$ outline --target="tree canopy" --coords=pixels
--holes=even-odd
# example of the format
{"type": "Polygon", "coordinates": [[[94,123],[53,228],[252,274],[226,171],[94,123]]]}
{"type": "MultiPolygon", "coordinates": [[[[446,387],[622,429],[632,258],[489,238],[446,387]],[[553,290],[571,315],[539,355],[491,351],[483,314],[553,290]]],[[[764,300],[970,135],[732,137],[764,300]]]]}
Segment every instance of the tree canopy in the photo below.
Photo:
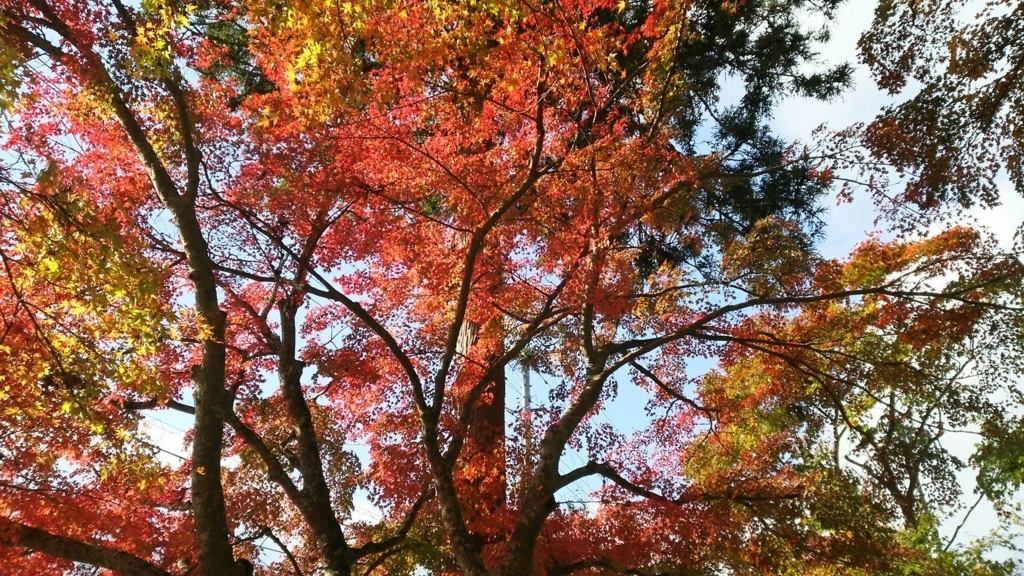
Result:
{"type": "Polygon", "coordinates": [[[938,528],[967,511],[960,472],[975,469],[979,493],[1016,523],[1013,495],[1024,480],[1021,374],[1024,363],[1024,275],[1019,253],[958,217],[966,207],[998,204],[1001,173],[1021,189],[1021,6],[996,1],[975,17],[954,0],[882,0],[861,43],[862,59],[886,90],[908,94],[869,124],[818,131],[818,142],[787,142],[771,128],[773,109],[786,98],[841,99],[854,68],[819,61],[840,0],[507,1],[369,0],[362,2],[0,0],[0,453],[0,563],[9,574],[97,573],[220,576],[251,574],[679,575],[688,574],[1011,574],[1015,564],[992,553],[998,539],[960,544],[938,528]],[[836,196],[874,195],[884,230],[839,259],[822,255],[823,212],[836,196]],[[171,456],[145,432],[148,420],[170,410],[188,421],[188,455],[171,456]],[[965,435],[978,439],[968,460],[948,446],[965,435]],[[535,383],[528,412],[516,392],[522,379],[535,383]],[[358,502],[372,502],[380,518],[356,512],[358,502]]]}

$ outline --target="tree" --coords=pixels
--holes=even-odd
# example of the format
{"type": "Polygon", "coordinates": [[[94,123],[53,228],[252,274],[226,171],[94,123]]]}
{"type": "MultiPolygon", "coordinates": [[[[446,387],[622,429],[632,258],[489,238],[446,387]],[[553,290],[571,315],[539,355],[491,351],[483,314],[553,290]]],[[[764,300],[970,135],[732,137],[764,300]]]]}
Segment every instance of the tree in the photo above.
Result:
{"type": "Polygon", "coordinates": [[[865,156],[856,153],[845,158],[874,182],[876,190],[895,196],[895,209],[901,204],[929,207],[953,201],[964,207],[999,204],[999,178],[1008,176],[1017,193],[1024,193],[1024,166],[1022,162],[1022,93],[1021,72],[1024,68],[1022,8],[1018,3],[997,0],[980,7],[949,0],[927,2],[888,0],[878,3],[871,29],[863,35],[859,44],[863,61],[868,65],[880,89],[906,96],[903,102],[884,108],[872,123],[851,127],[842,143],[846,146],[858,145],[876,162],[864,164],[865,156]],[[897,183],[904,185],[902,191],[895,190],[897,183]]]}
{"type": "MultiPolygon", "coordinates": [[[[430,572],[471,574],[898,573],[958,563],[978,573],[998,573],[1007,566],[969,562],[935,544],[934,519],[956,503],[955,462],[939,442],[947,427],[1005,424],[1000,368],[1020,363],[1021,263],[978,232],[964,227],[863,243],[844,261],[819,256],[820,212],[841,155],[815,156],[767,128],[774,103],[790,94],[835,98],[848,83],[850,67],[819,68],[813,51],[826,32],[805,30],[802,15],[831,16],[839,2],[394,2],[282,4],[148,0],[139,5],[27,0],[0,4],[3,104],[7,110],[0,220],[3,403],[1,552],[14,571],[62,573],[87,565],[120,573],[187,574],[430,572]],[[144,410],[175,410],[192,416],[191,455],[178,467],[162,464],[140,429],[144,410]],[[505,425],[504,381],[529,349],[530,369],[548,379],[547,401],[505,425]],[[632,434],[612,426],[607,408],[619,393],[648,399],[632,434]],[[351,514],[360,493],[384,512],[376,524],[351,514]],[[742,88],[736,104],[723,103],[723,82],[731,76],[742,88]],[[564,500],[583,485],[593,492],[588,507],[564,500]],[[686,364],[716,358],[718,368],[698,375],[686,364]],[[280,561],[260,554],[256,541],[273,541],[280,561]],[[529,454],[508,434],[533,437],[529,454]]],[[[993,488],[1013,486],[1012,467],[1000,466],[986,476],[993,488]]],[[[950,194],[918,203],[940,214],[950,194]]]]}

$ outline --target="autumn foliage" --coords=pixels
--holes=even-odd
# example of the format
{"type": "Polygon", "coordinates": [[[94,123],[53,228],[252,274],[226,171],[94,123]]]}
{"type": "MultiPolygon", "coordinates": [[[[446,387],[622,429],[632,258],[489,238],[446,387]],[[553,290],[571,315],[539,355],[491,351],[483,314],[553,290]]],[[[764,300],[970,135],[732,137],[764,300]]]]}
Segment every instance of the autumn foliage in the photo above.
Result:
{"type": "MultiPolygon", "coordinates": [[[[816,148],[782,140],[770,128],[771,111],[783,97],[837,98],[850,83],[850,66],[821,66],[814,52],[827,35],[806,22],[832,18],[839,1],[418,1],[316,2],[0,0],[0,420],[0,572],[7,574],[100,573],[220,576],[250,574],[1005,574],[1014,568],[982,543],[958,547],[938,527],[961,508],[960,469],[978,468],[980,493],[1012,518],[1011,496],[1024,479],[1013,439],[1021,437],[1022,265],[1017,255],[956,218],[957,209],[997,200],[997,189],[970,177],[1006,168],[1019,179],[1020,71],[1002,73],[991,88],[964,87],[990,115],[963,111],[960,127],[993,146],[955,157],[958,132],[942,132],[938,149],[923,140],[925,103],[883,110],[877,122],[826,134],[816,148]],[[820,255],[823,209],[844,180],[843,197],[874,193],[885,229],[840,259],[820,255]],[[173,412],[188,430],[184,455],[150,437],[148,424],[173,412]],[[945,447],[948,434],[984,432],[970,463],[945,447]],[[523,379],[534,383],[529,412],[520,405],[523,379]],[[1006,129],[987,136],[995,118],[1009,118],[1006,129]]],[[[977,29],[954,36],[948,73],[871,44],[900,30],[891,10],[931,10],[904,30],[919,42],[951,29],[933,3],[884,1],[861,47],[884,87],[895,90],[917,77],[936,95],[996,70],[980,47],[999,41],[977,29]]]]}

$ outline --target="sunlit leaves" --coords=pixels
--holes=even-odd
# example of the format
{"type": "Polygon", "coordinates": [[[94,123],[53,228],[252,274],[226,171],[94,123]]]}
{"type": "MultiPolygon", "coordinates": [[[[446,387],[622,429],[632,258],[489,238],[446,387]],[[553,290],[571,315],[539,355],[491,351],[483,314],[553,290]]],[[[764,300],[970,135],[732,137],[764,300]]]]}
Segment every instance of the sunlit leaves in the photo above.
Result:
{"type": "MultiPolygon", "coordinates": [[[[137,6],[55,2],[2,8],[14,68],[0,70],[5,95],[14,106],[3,181],[2,416],[17,438],[3,445],[21,468],[4,472],[32,484],[0,490],[10,511],[76,538],[113,544],[179,572],[194,570],[190,549],[210,533],[223,540],[220,561],[235,568],[234,555],[261,561],[257,541],[283,552],[265,571],[504,572],[884,574],[967,562],[937,539],[935,523],[957,506],[961,461],[943,446],[946,431],[977,426],[1008,438],[981,446],[982,490],[999,499],[1020,481],[1011,441],[1018,436],[999,370],[1020,366],[1021,263],[983,233],[965,227],[868,238],[843,259],[818,254],[823,200],[839,176],[817,152],[778,137],[769,127],[773,106],[789,94],[831,99],[849,82],[849,67],[818,66],[815,51],[827,33],[808,26],[804,16],[831,17],[838,2],[768,1],[519,3],[502,1],[152,2],[137,6]],[[176,408],[195,458],[173,473],[138,434],[139,408],[176,408]],[[66,508],[106,492],[125,512],[118,516],[125,543],[98,527],[108,510],[56,522],[52,509],[15,496],[23,489],[61,491],[66,508]],[[517,410],[512,372],[525,364],[538,387],[530,414],[517,410]],[[183,505],[224,497],[227,521],[203,519],[215,507],[183,505]],[[214,474],[224,437],[223,475],[214,474]]],[[[923,128],[936,109],[918,106],[872,127],[869,142],[900,162],[925,162],[937,174],[952,166],[940,155],[922,159],[923,128]]],[[[970,41],[956,41],[950,73],[974,82],[994,71],[970,41]]],[[[931,206],[925,193],[902,197],[931,206]]]]}

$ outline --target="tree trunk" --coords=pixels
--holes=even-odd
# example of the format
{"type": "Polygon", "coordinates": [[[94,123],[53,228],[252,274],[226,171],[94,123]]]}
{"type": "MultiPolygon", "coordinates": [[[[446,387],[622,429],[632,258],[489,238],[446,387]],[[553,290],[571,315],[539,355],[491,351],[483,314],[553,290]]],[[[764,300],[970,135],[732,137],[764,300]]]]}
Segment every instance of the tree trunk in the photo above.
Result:
{"type": "MultiPolygon", "coordinates": [[[[461,491],[465,495],[463,513],[478,550],[487,544],[503,540],[505,535],[487,531],[490,517],[503,506],[506,500],[505,423],[505,376],[503,368],[485,374],[480,396],[468,408],[471,412],[457,475],[464,487],[461,491]]],[[[457,351],[458,357],[467,357],[474,344],[480,327],[475,322],[466,322],[460,333],[457,351]]],[[[484,362],[488,363],[500,356],[502,349],[488,354],[484,362]]]]}

